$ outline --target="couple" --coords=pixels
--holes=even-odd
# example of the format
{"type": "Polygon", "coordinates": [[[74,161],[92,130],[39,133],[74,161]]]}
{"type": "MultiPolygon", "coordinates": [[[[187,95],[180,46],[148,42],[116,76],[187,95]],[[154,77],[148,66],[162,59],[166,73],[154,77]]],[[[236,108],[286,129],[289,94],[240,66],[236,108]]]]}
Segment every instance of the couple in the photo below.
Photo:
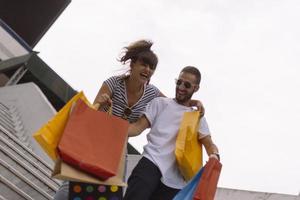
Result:
{"type": "MultiPolygon", "coordinates": [[[[95,99],[94,104],[100,104],[100,110],[108,110],[109,106],[112,106],[112,114],[127,120],[131,123],[128,132],[129,137],[138,135],[147,128],[151,128],[147,136],[148,142],[145,146],[142,158],[134,169],[128,181],[128,186],[124,198],[126,200],[137,200],[146,199],[157,200],[161,199],[165,200],[172,199],[186,184],[177,167],[174,154],[176,137],[179,128],[183,113],[192,110],[192,106],[196,106],[200,111],[204,110],[200,101],[190,99],[192,95],[198,91],[201,78],[200,72],[196,67],[189,66],[182,69],[176,81],[176,93],[175,98],[166,98],[160,90],[149,82],[156,68],[158,61],[156,54],[151,50],[152,42],[143,40],[133,43],[125,48],[124,55],[120,58],[120,62],[125,64],[129,62],[130,71],[124,75],[118,76],[114,76],[104,81],[95,99]]],[[[214,157],[218,157],[218,150],[216,146],[212,141],[207,123],[204,116],[200,120],[199,139],[204,146],[208,155],[214,157]]],[[[55,199],[63,199],[57,194],[55,199]]]]}
{"type": "MultiPolygon", "coordinates": [[[[192,111],[189,102],[194,92],[198,90],[201,77],[199,70],[191,65],[182,69],[176,82],[176,93],[175,98],[158,97],[154,99],[147,105],[145,110],[137,122],[130,124],[128,132],[129,136],[135,136],[139,134],[147,128],[151,128],[147,136],[148,143],[144,147],[143,157],[134,169],[128,181],[128,187],[126,191],[124,199],[129,200],[147,199],[156,200],[171,200],[186,184],[176,164],[175,153],[175,144],[177,135],[182,118],[184,112],[192,111]]],[[[218,150],[211,140],[210,133],[205,119],[203,116],[200,120],[200,127],[198,132],[200,141],[204,146],[209,156],[215,156],[218,160],[218,150]]]]}

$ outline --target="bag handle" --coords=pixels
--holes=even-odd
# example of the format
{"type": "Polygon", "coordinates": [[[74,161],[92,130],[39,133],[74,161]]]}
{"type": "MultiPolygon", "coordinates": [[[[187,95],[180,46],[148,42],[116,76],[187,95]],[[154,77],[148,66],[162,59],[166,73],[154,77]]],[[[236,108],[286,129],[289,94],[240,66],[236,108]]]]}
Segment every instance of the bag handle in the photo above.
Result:
{"type": "MultiPolygon", "coordinates": [[[[96,110],[99,110],[100,106],[100,103],[96,102],[98,103],[93,104],[93,108],[96,110]]],[[[110,115],[112,115],[112,106],[109,106],[108,113],[110,115]]]]}

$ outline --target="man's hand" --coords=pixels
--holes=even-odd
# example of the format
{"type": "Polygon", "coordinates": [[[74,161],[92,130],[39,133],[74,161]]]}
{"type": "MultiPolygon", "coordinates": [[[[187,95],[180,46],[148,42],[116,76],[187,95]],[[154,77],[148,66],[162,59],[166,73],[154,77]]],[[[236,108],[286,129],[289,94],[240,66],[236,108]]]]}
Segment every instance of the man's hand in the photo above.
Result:
{"type": "Polygon", "coordinates": [[[197,100],[190,100],[189,102],[189,106],[193,107],[197,107],[197,110],[200,111],[200,117],[203,117],[205,113],[205,110],[203,105],[201,101],[197,100]]]}

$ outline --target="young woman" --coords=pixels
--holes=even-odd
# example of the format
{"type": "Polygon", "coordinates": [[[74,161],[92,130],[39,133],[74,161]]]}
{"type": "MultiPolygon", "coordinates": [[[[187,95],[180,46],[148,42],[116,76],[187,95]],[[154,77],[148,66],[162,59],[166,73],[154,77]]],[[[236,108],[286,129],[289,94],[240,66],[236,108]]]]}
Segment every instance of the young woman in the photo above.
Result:
{"type": "Polygon", "coordinates": [[[100,109],[106,111],[112,104],[112,114],[126,119],[131,123],[135,121],[139,118],[147,103],[156,97],[160,96],[164,96],[157,87],[149,83],[151,77],[155,71],[158,61],[156,54],[151,50],[152,42],[143,40],[135,42],[125,48],[124,55],[120,58],[120,62],[124,64],[129,62],[130,70],[123,75],[110,77],[102,85],[93,103],[100,105],[100,109]]]}
{"type": "MultiPolygon", "coordinates": [[[[133,43],[127,47],[125,47],[124,55],[120,58],[120,62],[123,64],[129,63],[130,69],[128,73],[120,76],[114,76],[104,81],[94,101],[94,105],[100,106],[100,110],[107,111],[108,107],[112,105],[112,114],[126,119],[131,123],[135,122],[140,117],[146,106],[155,97],[164,96],[162,92],[155,86],[149,83],[158,63],[158,59],[155,53],[151,50],[152,42],[144,40],[140,40],[133,43]]],[[[200,101],[195,100],[191,101],[191,106],[195,106],[202,111],[204,110],[200,101]]]]}

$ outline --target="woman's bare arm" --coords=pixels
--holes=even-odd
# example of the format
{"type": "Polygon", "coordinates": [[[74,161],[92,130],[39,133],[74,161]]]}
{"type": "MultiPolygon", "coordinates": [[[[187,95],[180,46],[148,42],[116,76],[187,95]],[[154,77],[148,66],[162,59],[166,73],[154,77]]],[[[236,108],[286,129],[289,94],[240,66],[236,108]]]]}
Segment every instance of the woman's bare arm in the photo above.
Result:
{"type": "Polygon", "coordinates": [[[108,86],[106,85],[108,84],[103,83],[100,89],[99,90],[97,95],[93,103],[94,106],[98,107],[102,106],[101,107],[108,105],[111,106],[112,102],[111,98],[112,94],[108,86]]]}

